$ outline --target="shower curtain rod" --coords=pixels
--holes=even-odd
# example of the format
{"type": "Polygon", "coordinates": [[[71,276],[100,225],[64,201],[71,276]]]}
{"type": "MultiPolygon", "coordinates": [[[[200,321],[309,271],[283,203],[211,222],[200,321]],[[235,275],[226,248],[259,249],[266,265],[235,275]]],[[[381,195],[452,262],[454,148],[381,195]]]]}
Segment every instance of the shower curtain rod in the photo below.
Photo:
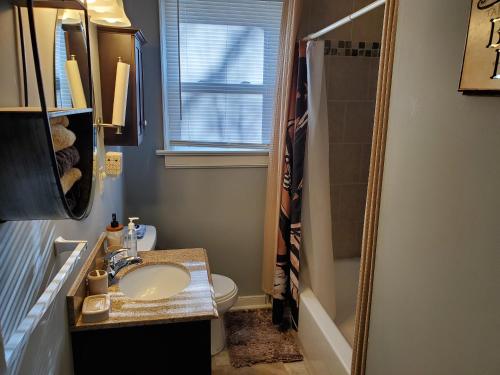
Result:
{"type": "Polygon", "coordinates": [[[303,38],[304,41],[314,40],[327,33],[344,25],[365,14],[385,4],[386,0],[378,0],[364,7],[350,15],[345,17],[326,27],[322,29],[317,32],[310,34],[303,38]]]}

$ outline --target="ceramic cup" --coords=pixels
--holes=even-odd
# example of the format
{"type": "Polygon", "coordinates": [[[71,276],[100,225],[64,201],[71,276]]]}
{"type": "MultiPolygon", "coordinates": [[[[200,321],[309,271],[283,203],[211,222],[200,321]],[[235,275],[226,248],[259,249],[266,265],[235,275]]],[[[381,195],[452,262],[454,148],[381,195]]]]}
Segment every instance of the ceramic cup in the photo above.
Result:
{"type": "Polygon", "coordinates": [[[108,273],[103,270],[94,270],[90,272],[87,277],[89,291],[89,295],[106,294],[108,293],[108,273]]]}

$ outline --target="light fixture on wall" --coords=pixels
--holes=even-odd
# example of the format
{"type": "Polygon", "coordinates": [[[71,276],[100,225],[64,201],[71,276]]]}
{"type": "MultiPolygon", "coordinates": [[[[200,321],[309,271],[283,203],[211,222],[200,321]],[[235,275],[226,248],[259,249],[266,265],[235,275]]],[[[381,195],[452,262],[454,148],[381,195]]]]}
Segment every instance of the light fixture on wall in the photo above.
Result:
{"type": "Polygon", "coordinates": [[[122,0],[87,0],[86,3],[91,22],[104,26],[121,27],[130,27],[131,23],[125,12],[122,0]]]}
{"type": "Polygon", "coordinates": [[[69,9],[65,9],[60,16],[58,13],[58,18],[60,18],[63,25],[78,25],[82,23],[82,15],[83,13],[77,10],[69,9]]]}
{"type": "Polygon", "coordinates": [[[121,57],[118,57],[116,72],[115,87],[113,105],[112,119],[111,124],[104,123],[99,118],[95,126],[100,127],[110,127],[115,128],[118,135],[122,134],[122,129],[125,125],[126,119],[127,102],[130,70],[130,65],[123,62],[121,57]]]}

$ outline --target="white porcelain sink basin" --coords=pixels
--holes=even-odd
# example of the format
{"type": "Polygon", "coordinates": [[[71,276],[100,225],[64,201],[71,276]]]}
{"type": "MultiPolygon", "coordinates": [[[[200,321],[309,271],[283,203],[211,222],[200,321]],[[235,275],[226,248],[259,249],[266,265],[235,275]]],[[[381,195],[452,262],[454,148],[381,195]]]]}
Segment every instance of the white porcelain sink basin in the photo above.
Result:
{"type": "Polygon", "coordinates": [[[171,264],[161,264],[149,265],[137,268],[124,275],[119,282],[119,288],[127,297],[138,300],[155,300],[168,298],[177,294],[186,288],[189,284],[191,280],[190,274],[188,270],[182,266],[170,263],[171,264]]]}

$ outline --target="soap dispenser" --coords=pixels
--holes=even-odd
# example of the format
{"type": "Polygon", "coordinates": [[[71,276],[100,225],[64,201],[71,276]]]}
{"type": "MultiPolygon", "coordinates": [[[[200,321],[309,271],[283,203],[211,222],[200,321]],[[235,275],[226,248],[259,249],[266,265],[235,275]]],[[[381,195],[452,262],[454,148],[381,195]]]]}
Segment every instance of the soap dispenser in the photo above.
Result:
{"type": "Polygon", "coordinates": [[[137,234],[134,221],[140,219],[137,217],[130,217],[129,220],[128,228],[127,232],[125,236],[124,247],[127,248],[128,257],[129,256],[137,257],[137,234]]]}
{"type": "Polygon", "coordinates": [[[123,233],[122,233],[124,226],[117,221],[117,217],[116,213],[112,213],[112,220],[110,224],[106,228],[106,235],[108,247],[115,246],[122,246],[123,242],[123,233]]]}

